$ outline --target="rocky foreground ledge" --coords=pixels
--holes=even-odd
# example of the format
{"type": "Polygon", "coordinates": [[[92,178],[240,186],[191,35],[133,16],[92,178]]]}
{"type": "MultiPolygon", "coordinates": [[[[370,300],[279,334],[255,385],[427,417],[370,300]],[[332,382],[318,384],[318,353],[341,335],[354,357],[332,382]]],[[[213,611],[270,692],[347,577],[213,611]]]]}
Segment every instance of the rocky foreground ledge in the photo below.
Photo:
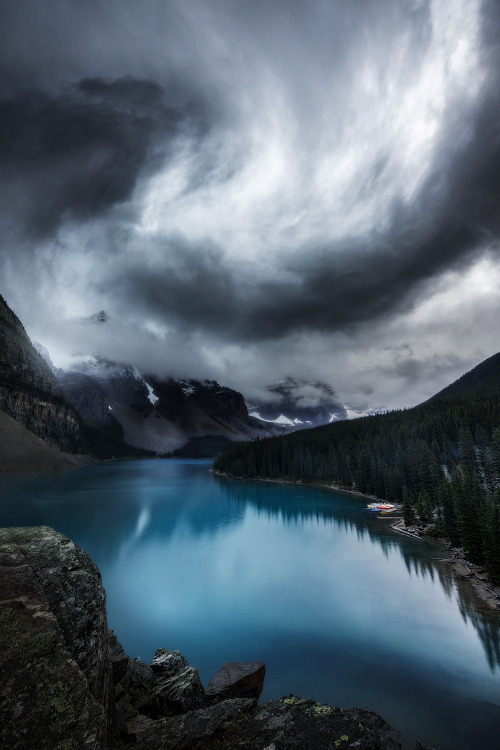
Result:
{"type": "Polygon", "coordinates": [[[6,750],[99,750],[125,748],[132,750],[321,750],[352,747],[361,750],[394,750],[401,747],[401,736],[375,713],[359,709],[343,710],[293,696],[258,705],[266,668],[262,663],[225,664],[204,690],[197,673],[178,651],[158,650],[151,665],[127,657],[112,631],[107,630],[105,598],[99,571],[88,555],[68,539],[47,527],[0,529],[0,746],[6,750]]]}

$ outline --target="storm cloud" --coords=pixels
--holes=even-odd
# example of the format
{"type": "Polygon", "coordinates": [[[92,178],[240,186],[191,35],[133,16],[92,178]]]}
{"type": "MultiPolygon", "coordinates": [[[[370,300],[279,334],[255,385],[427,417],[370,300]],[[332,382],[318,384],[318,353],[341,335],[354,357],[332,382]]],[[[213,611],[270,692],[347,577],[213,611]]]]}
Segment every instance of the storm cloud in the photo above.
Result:
{"type": "Polygon", "coordinates": [[[22,90],[13,98],[0,103],[0,162],[2,166],[2,199],[8,214],[13,214],[26,232],[41,237],[55,231],[65,222],[73,220],[82,222],[100,215],[113,205],[125,202],[131,195],[141,172],[148,168],[154,169],[155,145],[168,153],[169,142],[187,118],[193,126],[194,110],[168,107],[162,88],[156,82],[124,78],[111,81],[95,78],[83,79],[74,85],[67,85],[54,97],[37,90],[22,90]]]}
{"type": "Polygon", "coordinates": [[[85,348],[167,374],[215,378],[254,395],[283,375],[326,380],[345,401],[372,400],[370,407],[407,405],[426,397],[498,348],[490,322],[500,309],[494,285],[499,278],[500,102],[498,91],[500,8],[487,0],[438,0],[343,2],[197,2],[114,2],[21,2],[1,4],[0,51],[0,220],[5,238],[1,262],[2,292],[33,334],[63,363],[85,348]],[[101,327],[82,327],[81,320],[103,308],[110,319],[101,327]]]}

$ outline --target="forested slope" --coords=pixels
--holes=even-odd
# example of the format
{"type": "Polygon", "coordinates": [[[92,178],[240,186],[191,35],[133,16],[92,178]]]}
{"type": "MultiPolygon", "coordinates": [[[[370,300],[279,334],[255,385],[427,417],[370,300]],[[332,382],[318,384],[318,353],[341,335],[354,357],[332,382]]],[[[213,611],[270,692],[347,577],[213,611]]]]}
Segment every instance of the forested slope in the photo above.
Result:
{"type": "Polygon", "coordinates": [[[478,562],[485,562],[491,579],[500,583],[500,353],[482,363],[432,399],[414,408],[338,423],[277,438],[262,439],[234,446],[217,458],[214,465],[216,471],[235,476],[329,483],[402,503],[408,524],[417,514],[423,522],[436,522],[436,532],[445,534],[453,543],[464,547],[470,558],[478,562]]]}

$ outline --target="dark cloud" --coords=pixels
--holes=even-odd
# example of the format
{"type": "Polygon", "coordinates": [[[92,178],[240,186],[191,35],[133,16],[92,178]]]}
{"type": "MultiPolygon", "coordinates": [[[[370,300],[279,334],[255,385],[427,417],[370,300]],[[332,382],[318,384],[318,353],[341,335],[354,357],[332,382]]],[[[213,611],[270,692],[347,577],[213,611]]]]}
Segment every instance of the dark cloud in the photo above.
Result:
{"type": "Polygon", "coordinates": [[[242,303],[241,295],[243,291],[225,262],[220,250],[207,241],[202,246],[190,245],[181,238],[177,237],[164,244],[162,261],[149,263],[147,257],[143,257],[123,271],[118,271],[110,289],[112,295],[121,298],[123,306],[128,306],[128,300],[134,300],[134,305],[141,309],[144,316],[151,316],[164,322],[168,321],[184,328],[206,329],[212,332],[223,331],[230,335],[231,330],[238,334],[240,316],[236,312],[242,303]]]}
{"type": "MultiPolygon", "coordinates": [[[[274,363],[288,360],[298,368],[305,340],[310,344],[308,356],[328,379],[331,336],[345,348],[363,347],[376,329],[384,362],[365,369],[374,377],[414,384],[424,379],[428,361],[416,343],[425,326],[419,321],[401,327],[400,335],[409,348],[405,355],[381,333],[394,320],[426,306],[446,274],[465,275],[485,253],[496,265],[500,234],[500,95],[500,8],[496,0],[458,0],[450,6],[444,0],[343,2],[192,0],[116,0],[81,2],[63,0],[0,2],[0,214],[5,241],[0,271],[11,297],[53,304],[47,327],[58,317],[57,300],[68,320],[106,309],[111,323],[120,320],[124,360],[127,346],[147,352],[152,328],[194,347],[186,358],[191,367],[202,339],[215,362],[222,346],[251,347],[274,363]],[[28,272],[22,254],[35,259],[28,272]],[[133,337],[123,334],[128,324],[135,326],[133,337]]],[[[438,379],[478,354],[473,341],[458,361],[447,350],[431,372],[438,379]]],[[[443,322],[440,338],[449,350],[464,344],[450,319],[443,322]]],[[[476,300],[473,314],[479,342],[485,312],[476,300]]],[[[373,386],[358,377],[358,393],[373,393],[373,386]]],[[[433,342],[436,329],[426,319],[428,342],[433,342]]]]}
{"type": "Polygon", "coordinates": [[[433,382],[444,375],[444,383],[449,372],[454,371],[458,372],[467,370],[467,360],[455,353],[439,354],[433,354],[430,356],[419,359],[412,356],[403,356],[401,352],[390,366],[380,367],[374,368],[373,375],[378,378],[381,376],[389,380],[393,380],[394,378],[403,379],[407,385],[426,380],[433,382]]]}
{"type": "Polygon", "coordinates": [[[392,207],[392,222],[385,232],[355,240],[346,238],[341,242],[324,247],[306,247],[293,266],[286,267],[293,280],[249,279],[225,262],[222,251],[209,241],[194,247],[178,236],[166,245],[163,262],[149,269],[144,264],[127,267],[117,280],[114,293],[134,298],[143,308],[166,321],[216,333],[228,339],[250,340],[279,338],[299,330],[333,332],[395,313],[415,302],[425,290],[424,284],[446,270],[460,268],[481,251],[497,251],[500,234],[500,101],[488,96],[478,114],[466,148],[454,150],[453,133],[445,133],[443,147],[431,173],[410,206],[399,202],[392,207]]]}
{"type": "Polygon", "coordinates": [[[55,231],[63,221],[72,220],[83,222],[101,214],[111,207],[130,198],[139,177],[146,168],[159,167],[151,159],[152,144],[161,138],[162,155],[168,153],[169,142],[181,128],[189,126],[194,130],[201,125],[201,113],[192,106],[181,108],[168,106],[166,94],[158,83],[126,77],[113,81],[98,78],[81,80],[75,85],[66,85],[56,97],[40,91],[22,90],[13,98],[0,102],[0,162],[4,210],[17,216],[24,230],[35,236],[42,236],[55,231]]]}

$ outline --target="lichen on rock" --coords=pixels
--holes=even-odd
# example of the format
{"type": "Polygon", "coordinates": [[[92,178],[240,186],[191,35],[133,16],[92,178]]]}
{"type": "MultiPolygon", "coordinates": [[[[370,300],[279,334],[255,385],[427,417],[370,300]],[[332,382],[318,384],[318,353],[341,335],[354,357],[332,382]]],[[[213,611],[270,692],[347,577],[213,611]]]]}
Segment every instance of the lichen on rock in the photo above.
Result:
{"type": "Polygon", "coordinates": [[[0,745],[11,750],[38,750],[42,748],[106,748],[110,729],[108,722],[108,675],[107,638],[105,598],[97,568],[87,555],[66,538],[46,527],[0,529],[0,642],[0,667],[3,677],[0,707],[0,745]],[[81,601],[79,607],[68,607],[67,598],[70,593],[81,601]]]}

